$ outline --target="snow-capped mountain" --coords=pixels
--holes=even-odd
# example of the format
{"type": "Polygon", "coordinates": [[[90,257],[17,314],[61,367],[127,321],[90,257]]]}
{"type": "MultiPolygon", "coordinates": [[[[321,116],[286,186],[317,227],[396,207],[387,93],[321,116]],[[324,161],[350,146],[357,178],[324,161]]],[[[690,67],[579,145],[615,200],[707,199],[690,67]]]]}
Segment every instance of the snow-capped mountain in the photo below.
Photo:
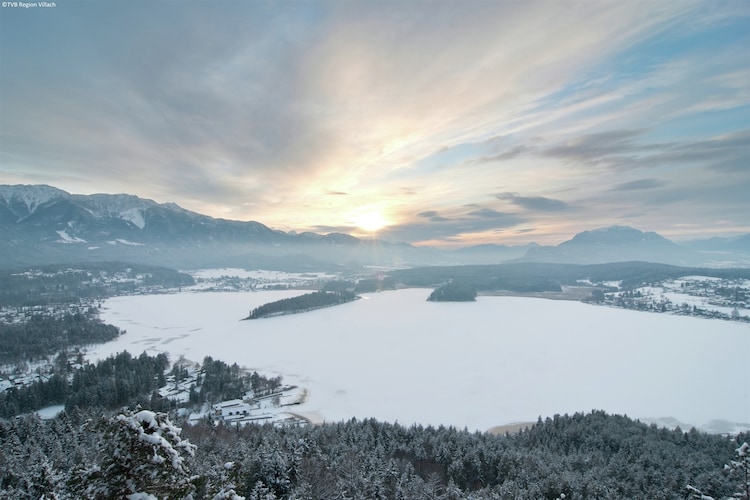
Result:
{"type": "Polygon", "coordinates": [[[391,245],[377,241],[365,241],[343,234],[287,233],[272,229],[259,222],[218,219],[184,209],[173,203],[161,203],[127,194],[75,195],[47,185],[0,185],[0,252],[5,266],[92,260],[122,260],[153,263],[175,267],[192,266],[240,265],[306,269],[311,266],[321,267],[317,260],[340,263],[353,262],[370,262],[375,255],[379,259],[404,259],[404,254],[414,249],[407,245],[391,245]]]}
{"type": "Polygon", "coordinates": [[[643,261],[683,265],[750,266],[750,253],[747,249],[748,235],[729,239],[717,239],[681,246],[653,232],[644,232],[625,226],[614,226],[580,233],[556,246],[519,246],[485,245],[452,251],[360,239],[344,234],[287,233],[272,229],[259,222],[218,219],[184,209],[172,203],[161,203],[127,194],[74,195],[47,185],[0,185],[0,267],[14,267],[52,263],[115,260],[163,265],[174,268],[243,266],[290,270],[323,269],[325,265],[339,266],[343,264],[415,265],[495,264],[502,262],[596,263],[627,261],[643,261]]]}
{"type": "Polygon", "coordinates": [[[216,219],[183,209],[174,204],[159,204],[151,200],[125,194],[72,195],[64,191],[48,186],[0,186],[0,225],[33,236],[37,242],[56,242],[97,244],[123,241],[144,245],[151,243],[191,243],[224,241],[239,242],[270,242],[279,241],[288,235],[273,230],[257,222],[245,222],[216,219]]]}
{"type": "Polygon", "coordinates": [[[41,206],[53,199],[60,198],[71,197],[68,193],[59,189],[45,185],[13,186],[6,186],[0,186],[0,222],[4,222],[6,218],[10,221],[13,217],[18,221],[32,214],[41,206]]]}

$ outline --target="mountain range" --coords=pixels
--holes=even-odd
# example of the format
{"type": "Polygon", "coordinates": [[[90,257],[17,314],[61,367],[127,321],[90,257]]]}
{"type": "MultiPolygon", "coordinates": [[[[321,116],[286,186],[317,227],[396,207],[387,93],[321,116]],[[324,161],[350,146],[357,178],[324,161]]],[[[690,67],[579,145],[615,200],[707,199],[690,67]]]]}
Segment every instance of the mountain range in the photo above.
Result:
{"type": "Polygon", "coordinates": [[[580,233],[556,246],[525,245],[521,246],[481,245],[454,250],[420,247],[374,239],[366,240],[340,233],[323,234],[286,232],[273,229],[259,222],[229,220],[211,217],[184,209],[173,203],[162,204],[128,194],[77,195],[46,185],[0,185],[0,266],[7,268],[54,263],[117,260],[163,265],[179,268],[230,266],[281,269],[295,271],[330,268],[340,269],[342,265],[393,265],[400,266],[518,262],[599,263],[637,260],[682,265],[721,265],[750,266],[750,234],[733,238],[715,238],[678,244],[652,232],[644,232],[625,226],[614,226],[580,233]]]}

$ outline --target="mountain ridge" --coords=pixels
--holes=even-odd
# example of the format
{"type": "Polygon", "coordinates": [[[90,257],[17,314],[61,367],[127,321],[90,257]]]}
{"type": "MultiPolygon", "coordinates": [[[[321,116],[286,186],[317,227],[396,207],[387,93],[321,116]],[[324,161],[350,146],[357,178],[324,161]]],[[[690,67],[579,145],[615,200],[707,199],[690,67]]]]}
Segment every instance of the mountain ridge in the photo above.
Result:
{"type": "Polygon", "coordinates": [[[377,240],[364,240],[342,233],[289,233],[271,228],[257,221],[243,221],[215,218],[185,209],[173,203],[162,203],[128,194],[109,194],[75,195],[48,185],[0,185],[0,248],[4,266],[99,260],[128,260],[177,267],[240,265],[306,269],[372,262],[374,258],[398,260],[415,249],[409,245],[393,244],[377,240]]]}
{"type": "Polygon", "coordinates": [[[585,264],[630,261],[656,262],[677,265],[701,265],[712,262],[722,265],[728,262],[750,267],[750,235],[696,241],[680,245],[654,232],[644,232],[628,226],[614,225],[581,232],[555,246],[485,244],[451,250],[359,238],[343,233],[286,232],[273,229],[257,221],[243,221],[215,218],[185,209],[173,203],[161,203],[129,194],[108,194],[78,195],[47,185],[0,185],[0,248],[4,266],[102,260],[128,260],[177,267],[203,267],[233,265],[257,266],[262,264],[307,269],[317,267],[367,264],[392,266],[443,265],[518,262],[576,263],[585,264]]]}
{"type": "Polygon", "coordinates": [[[684,247],[654,232],[644,232],[628,226],[615,225],[581,232],[556,246],[543,246],[530,249],[518,262],[539,262],[585,264],[631,261],[640,261],[684,265],[698,264],[703,260],[698,253],[684,247]]]}

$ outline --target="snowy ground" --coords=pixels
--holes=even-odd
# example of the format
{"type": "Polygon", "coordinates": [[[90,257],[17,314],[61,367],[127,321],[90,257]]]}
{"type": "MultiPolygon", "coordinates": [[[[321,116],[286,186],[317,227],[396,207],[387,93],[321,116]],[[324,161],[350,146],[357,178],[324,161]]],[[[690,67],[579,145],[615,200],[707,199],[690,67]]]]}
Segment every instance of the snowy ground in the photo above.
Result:
{"type": "Polygon", "coordinates": [[[190,287],[183,287],[184,290],[219,291],[254,290],[294,287],[303,287],[326,281],[335,280],[338,275],[321,272],[305,273],[292,273],[280,271],[260,270],[248,270],[236,268],[220,268],[218,269],[207,269],[184,271],[189,274],[196,280],[196,284],[190,287]]]}
{"type": "Polygon", "coordinates": [[[747,370],[747,357],[750,352],[750,324],[631,311],[572,302],[512,297],[479,297],[476,303],[427,303],[428,289],[410,289],[364,295],[364,300],[302,314],[251,321],[239,321],[253,308],[303,291],[277,291],[226,293],[190,293],[112,298],[105,303],[101,319],[127,330],[126,334],[89,352],[92,361],[126,349],[134,354],[168,352],[173,361],[181,355],[198,362],[207,355],[269,374],[282,374],[285,383],[299,385],[309,390],[306,402],[294,410],[299,413],[319,414],[327,421],[369,417],[406,424],[442,424],[481,430],[512,422],[535,421],[537,417],[597,409],[643,419],[669,419],[719,432],[750,427],[750,377],[747,370]]]}
{"type": "Polygon", "coordinates": [[[52,419],[65,409],[65,405],[51,405],[53,406],[48,406],[39,410],[35,412],[39,415],[41,419],[46,420],[52,419]]]}

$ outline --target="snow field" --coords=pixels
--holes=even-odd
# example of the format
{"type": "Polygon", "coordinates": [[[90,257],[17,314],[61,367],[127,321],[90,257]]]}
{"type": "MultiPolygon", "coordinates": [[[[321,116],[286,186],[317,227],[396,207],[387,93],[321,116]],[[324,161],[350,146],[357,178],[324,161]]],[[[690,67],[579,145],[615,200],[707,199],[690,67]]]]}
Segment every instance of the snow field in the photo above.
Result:
{"type": "Polygon", "coordinates": [[[535,421],[537,417],[597,409],[644,419],[670,417],[697,427],[715,420],[737,423],[750,422],[750,379],[746,367],[750,344],[750,324],[624,310],[573,302],[511,297],[479,297],[475,303],[427,303],[428,289],[412,289],[364,295],[362,300],[307,313],[240,322],[254,307],[304,291],[278,291],[226,293],[190,293],[112,298],[105,303],[101,319],[128,331],[117,340],[94,348],[88,355],[92,361],[126,349],[137,354],[168,352],[172,361],[182,355],[199,363],[206,355],[272,375],[282,374],[285,383],[301,385],[310,391],[307,401],[294,411],[320,413],[326,421],[370,417],[405,424],[448,425],[482,431],[507,422],[535,421]]]}

